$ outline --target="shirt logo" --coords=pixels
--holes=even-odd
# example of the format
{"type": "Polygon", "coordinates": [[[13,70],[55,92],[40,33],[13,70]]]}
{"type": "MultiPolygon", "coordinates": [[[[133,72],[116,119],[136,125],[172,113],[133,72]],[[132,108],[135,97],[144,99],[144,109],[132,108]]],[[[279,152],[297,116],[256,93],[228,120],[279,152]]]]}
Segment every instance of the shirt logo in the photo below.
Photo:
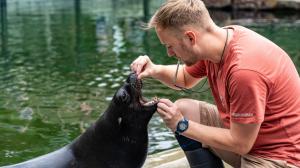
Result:
{"type": "Polygon", "coordinates": [[[231,115],[232,117],[236,117],[245,118],[254,116],[254,114],[252,113],[232,113],[231,115]]]}

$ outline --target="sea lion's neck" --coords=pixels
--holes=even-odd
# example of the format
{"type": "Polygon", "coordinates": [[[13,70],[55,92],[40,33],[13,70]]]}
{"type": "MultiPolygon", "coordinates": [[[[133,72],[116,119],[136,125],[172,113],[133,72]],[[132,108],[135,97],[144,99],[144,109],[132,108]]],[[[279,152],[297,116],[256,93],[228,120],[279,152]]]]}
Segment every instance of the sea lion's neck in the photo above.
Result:
{"type": "MultiPolygon", "coordinates": [[[[129,130],[128,131],[127,133],[131,132],[143,132],[147,131],[147,126],[149,122],[150,119],[147,120],[148,117],[143,117],[144,113],[144,111],[140,111],[140,113],[136,111],[129,111],[134,109],[133,108],[125,107],[123,107],[116,103],[112,101],[108,107],[107,109],[96,123],[95,127],[97,128],[96,130],[97,132],[101,131],[101,128],[102,127],[110,127],[115,129],[113,131],[129,130]],[[103,122],[101,121],[99,120],[103,120],[103,122]],[[134,115],[137,114],[139,115],[134,115]]],[[[138,110],[138,108],[135,109],[138,110]]]]}

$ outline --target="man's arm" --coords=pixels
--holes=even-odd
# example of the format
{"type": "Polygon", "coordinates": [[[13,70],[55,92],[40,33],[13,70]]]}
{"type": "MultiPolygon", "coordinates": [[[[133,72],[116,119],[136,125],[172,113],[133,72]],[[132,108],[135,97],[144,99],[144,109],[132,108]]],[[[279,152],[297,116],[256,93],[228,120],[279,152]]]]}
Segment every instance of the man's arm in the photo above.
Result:
{"type": "MultiPolygon", "coordinates": [[[[178,89],[178,88],[174,86],[174,81],[177,68],[177,65],[157,65],[152,62],[148,56],[144,55],[145,56],[140,56],[135,60],[133,61],[130,68],[138,74],[138,78],[151,77],[156,79],[160,81],[164,84],[174,89],[178,89]]],[[[190,88],[196,85],[201,79],[192,77],[192,76],[188,74],[183,66],[179,66],[176,80],[176,84],[183,87],[188,88],[190,88]]]]}
{"type": "Polygon", "coordinates": [[[193,139],[201,142],[212,147],[225,150],[230,151],[237,153],[241,155],[247,154],[251,149],[257,137],[261,124],[243,124],[231,122],[231,128],[229,129],[212,127],[203,125],[192,121],[190,121],[189,127],[183,134],[183,135],[193,139]]]}
{"type": "MultiPolygon", "coordinates": [[[[166,85],[174,89],[178,89],[178,88],[174,86],[175,74],[176,74],[177,66],[178,65],[156,65],[156,69],[155,67],[154,70],[151,76],[166,85]]],[[[178,85],[187,88],[191,88],[201,81],[201,79],[199,78],[195,78],[190,75],[189,74],[185,69],[185,65],[183,66],[179,66],[176,81],[176,85],[178,85]]]]}
{"type": "MultiPolygon", "coordinates": [[[[260,123],[250,124],[243,124],[235,122],[230,122],[230,129],[220,128],[203,125],[196,122],[190,120],[188,129],[181,134],[195,140],[203,143],[212,147],[225,150],[234,152],[242,155],[248,153],[251,149],[256,139],[261,125],[260,123]]],[[[179,109],[174,103],[167,99],[160,99],[158,104],[158,108],[157,110],[159,114],[162,118],[166,124],[171,130],[175,131],[177,126],[178,121],[182,119],[183,116],[179,109]]]]}

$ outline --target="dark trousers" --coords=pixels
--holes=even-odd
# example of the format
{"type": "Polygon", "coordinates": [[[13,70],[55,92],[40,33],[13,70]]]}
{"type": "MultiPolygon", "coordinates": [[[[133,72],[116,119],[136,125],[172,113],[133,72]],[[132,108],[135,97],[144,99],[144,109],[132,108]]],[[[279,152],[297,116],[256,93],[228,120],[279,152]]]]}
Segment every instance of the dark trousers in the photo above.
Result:
{"type": "Polygon", "coordinates": [[[224,168],[224,166],[222,160],[211,152],[209,149],[205,148],[203,148],[201,143],[197,141],[191,139],[181,135],[175,135],[176,138],[180,146],[183,150],[185,154],[191,168],[224,168]]]}

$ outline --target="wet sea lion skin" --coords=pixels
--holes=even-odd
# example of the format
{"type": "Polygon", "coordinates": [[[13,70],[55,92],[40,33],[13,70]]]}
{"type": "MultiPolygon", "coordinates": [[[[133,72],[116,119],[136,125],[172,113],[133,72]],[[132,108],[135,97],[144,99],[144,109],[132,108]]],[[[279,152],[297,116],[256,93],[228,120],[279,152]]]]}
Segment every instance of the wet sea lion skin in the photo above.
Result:
{"type": "Polygon", "coordinates": [[[144,163],[147,155],[148,141],[148,124],[150,120],[157,108],[157,100],[147,105],[142,98],[141,91],[142,84],[135,73],[131,73],[123,85],[115,94],[107,109],[94,124],[90,127],[81,135],[71,143],[60,149],[45,155],[18,164],[1,167],[4,168],[140,168],[144,163]]]}

